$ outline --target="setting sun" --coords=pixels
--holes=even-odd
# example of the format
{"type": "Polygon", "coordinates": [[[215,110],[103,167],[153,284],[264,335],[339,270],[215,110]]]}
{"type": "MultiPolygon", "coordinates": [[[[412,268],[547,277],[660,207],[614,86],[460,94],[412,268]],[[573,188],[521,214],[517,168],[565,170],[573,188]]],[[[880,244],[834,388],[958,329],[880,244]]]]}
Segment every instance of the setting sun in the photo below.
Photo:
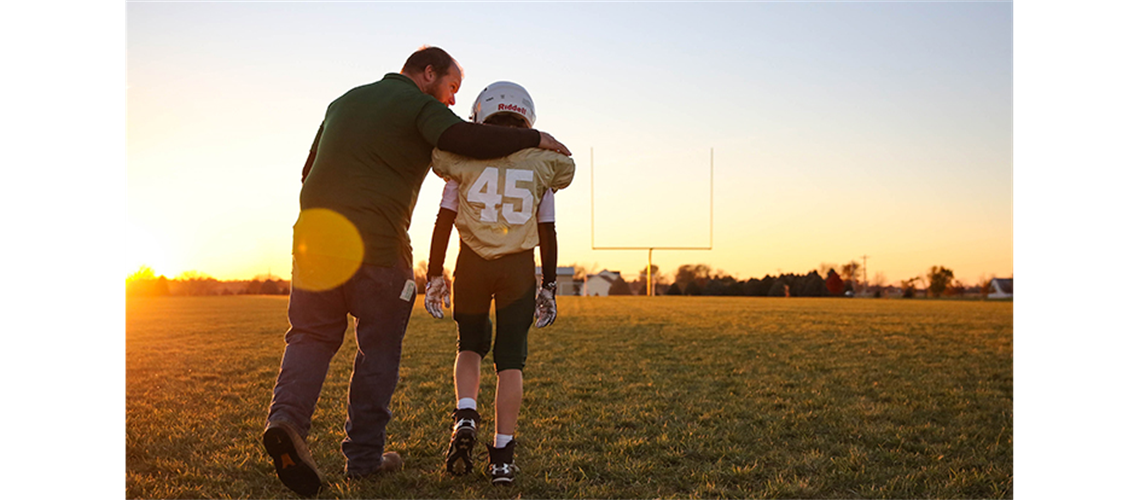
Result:
{"type": "Polygon", "coordinates": [[[122,257],[123,275],[128,276],[137,271],[143,266],[151,268],[156,276],[163,275],[171,278],[175,274],[171,268],[167,254],[157,240],[145,231],[140,230],[136,227],[130,226],[127,229],[122,257]]]}

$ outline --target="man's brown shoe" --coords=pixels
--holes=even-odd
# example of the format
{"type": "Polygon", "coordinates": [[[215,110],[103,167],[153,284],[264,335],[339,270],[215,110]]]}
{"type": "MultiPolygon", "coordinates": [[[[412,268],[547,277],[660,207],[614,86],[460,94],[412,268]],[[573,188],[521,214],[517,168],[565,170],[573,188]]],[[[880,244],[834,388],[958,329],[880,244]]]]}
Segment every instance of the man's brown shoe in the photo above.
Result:
{"type": "Polygon", "coordinates": [[[403,465],[403,460],[397,452],[390,451],[383,454],[381,464],[371,471],[363,472],[346,472],[346,478],[351,479],[360,479],[374,475],[395,472],[401,469],[403,465]]]}
{"type": "Polygon", "coordinates": [[[313,497],[324,487],[315,463],[311,456],[304,440],[294,426],[284,421],[270,421],[263,434],[263,443],[266,450],[273,459],[277,474],[282,483],[301,496],[313,497]]]}

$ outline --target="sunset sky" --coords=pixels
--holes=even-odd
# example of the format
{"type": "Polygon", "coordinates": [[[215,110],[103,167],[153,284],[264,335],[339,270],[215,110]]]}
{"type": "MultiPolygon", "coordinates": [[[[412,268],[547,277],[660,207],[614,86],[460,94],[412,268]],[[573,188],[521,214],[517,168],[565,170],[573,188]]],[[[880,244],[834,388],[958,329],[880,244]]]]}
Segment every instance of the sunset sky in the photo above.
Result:
{"type": "MultiPolygon", "coordinates": [[[[248,279],[267,272],[289,278],[291,227],[297,218],[301,168],[327,104],[348,90],[397,71],[411,52],[425,43],[445,48],[464,66],[466,76],[452,111],[466,119],[474,96],[491,81],[511,80],[527,88],[535,101],[538,128],[550,132],[572,150],[579,169],[573,185],[556,195],[560,264],[620,270],[629,279],[646,266],[646,251],[591,251],[590,158],[594,158],[595,243],[599,246],[706,246],[709,242],[709,159],[715,150],[713,251],[654,251],[654,261],[667,275],[683,264],[703,263],[743,279],[782,272],[806,273],[825,262],[841,264],[868,255],[869,278],[881,273],[894,284],[941,264],[969,285],[984,275],[1013,275],[1012,58],[1012,3],[793,3],[410,4],[406,3],[127,3],[127,242],[123,276],[145,264],[170,277],[192,270],[221,279],[248,279]]],[[[425,260],[443,182],[430,173],[421,191],[410,232],[415,262],[425,260]]],[[[459,237],[453,235],[446,267],[453,266],[459,237]]]]}

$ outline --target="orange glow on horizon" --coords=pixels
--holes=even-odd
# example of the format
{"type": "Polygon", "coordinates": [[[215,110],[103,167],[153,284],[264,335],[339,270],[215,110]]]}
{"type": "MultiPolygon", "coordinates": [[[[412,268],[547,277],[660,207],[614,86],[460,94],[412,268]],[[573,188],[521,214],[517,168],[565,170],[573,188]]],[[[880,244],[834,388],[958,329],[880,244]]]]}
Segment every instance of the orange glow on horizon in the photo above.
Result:
{"type": "Polygon", "coordinates": [[[135,227],[128,227],[125,238],[121,264],[122,264],[125,276],[131,276],[143,267],[147,267],[153,270],[155,277],[162,275],[170,278],[174,276],[167,253],[157,240],[148,233],[135,227]]]}

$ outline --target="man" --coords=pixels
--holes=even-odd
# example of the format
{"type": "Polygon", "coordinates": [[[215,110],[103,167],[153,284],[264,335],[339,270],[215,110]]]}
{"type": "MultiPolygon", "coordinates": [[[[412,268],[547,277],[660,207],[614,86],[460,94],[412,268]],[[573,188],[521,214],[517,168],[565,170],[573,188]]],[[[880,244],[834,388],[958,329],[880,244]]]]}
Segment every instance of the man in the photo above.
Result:
{"type": "Polygon", "coordinates": [[[356,318],[355,329],[358,347],[349,389],[347,415],[342,451],[346,458],[345,475],[352,479],[397,469],[403,464],[397,453],[384,453],[390,401],[397,383],[402,341],[416,294],[407,229],[434,148],[477,158],[496,158],[533,146],[569,155],[569,150],[548,134],[536,131],[466,123],[449,110],[464,76],[458,64],[442,49],[425,46],[410,56],[399,74],[389,72],[382,80],[350,90],[329,105],[302,173],[301,212],[294,227],[293,255],[294,267],[288,314],[290,329],[262,441],[282,482],[299,495],[314,496],[324,485],[305,443],[315,405],[331,359],[343,341],[348,313],[356,318]]]}

